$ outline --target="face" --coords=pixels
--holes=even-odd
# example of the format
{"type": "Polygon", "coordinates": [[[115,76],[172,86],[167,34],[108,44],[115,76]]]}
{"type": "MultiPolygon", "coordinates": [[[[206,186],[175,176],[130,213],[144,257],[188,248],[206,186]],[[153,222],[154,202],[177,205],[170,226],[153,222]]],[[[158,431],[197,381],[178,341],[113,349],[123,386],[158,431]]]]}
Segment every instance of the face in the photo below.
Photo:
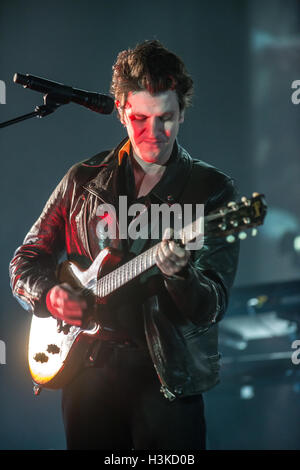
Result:
{"type": "Polygon", "coordinates": [[[120,111],[121,121],[125,126],[132,145],[135,156],[149,164],[153,163],[162,165],[166,163],[171,154],[174,142],[178,133],[180,123],[182,123],[184,118],[184,113],[180,111],[176,92],[172,90],[168,90],[158,94],[152,95],[147,91],[129,92],[123,115],[120,111]]]}

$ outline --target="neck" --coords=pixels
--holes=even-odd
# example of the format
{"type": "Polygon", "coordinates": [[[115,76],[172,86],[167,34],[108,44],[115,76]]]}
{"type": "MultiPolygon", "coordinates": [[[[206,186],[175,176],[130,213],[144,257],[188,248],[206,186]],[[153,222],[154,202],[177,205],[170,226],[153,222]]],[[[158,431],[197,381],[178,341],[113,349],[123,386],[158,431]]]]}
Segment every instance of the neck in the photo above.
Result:
{"type": "Polygon", "coordinates": [[[161,179],[166,169],[166,166],[153,163],[149,163],[144,161],[140,158],[133,152],[133,156],[132,161],[133,168],[135,181],[135,186],[136,196],[139,197],[147,195],[152,189],[161,179]]]}
{"type": "Polygon", "coordinates": [[[146,174],[150,175],[154,175],[163,174],[166,168],[165,164],[166,164],[170,157],[170,154],[164,163],[160,164],[148,162],[145,161],[136,154],[133,149],[132,156],[133,154],[133,164],[135,171],[139,171],[138,172],[142,171],[146,174]]]}

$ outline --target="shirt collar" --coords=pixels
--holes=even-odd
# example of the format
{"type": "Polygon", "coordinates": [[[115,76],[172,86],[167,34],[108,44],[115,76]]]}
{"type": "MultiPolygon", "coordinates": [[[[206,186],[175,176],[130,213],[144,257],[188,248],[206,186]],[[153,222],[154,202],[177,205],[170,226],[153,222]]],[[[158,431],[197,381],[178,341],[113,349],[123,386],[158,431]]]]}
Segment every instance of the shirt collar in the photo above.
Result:
{"type": "Polygon", "coordinates": [[[121,148],[118,153],[118,165],[120,166],[122,162],[122,160],[124,156],[124,154],[130,155],[131,143],[129,139],[127,139],[127,140],[121,148]]]}

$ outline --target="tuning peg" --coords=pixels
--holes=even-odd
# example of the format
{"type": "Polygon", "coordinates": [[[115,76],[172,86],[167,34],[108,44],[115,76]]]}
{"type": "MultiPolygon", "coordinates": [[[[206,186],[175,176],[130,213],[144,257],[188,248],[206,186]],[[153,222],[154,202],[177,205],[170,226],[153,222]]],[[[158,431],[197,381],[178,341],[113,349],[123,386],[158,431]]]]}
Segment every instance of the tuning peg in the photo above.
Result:
{"type": "Polygon", "coordinates": [[[244,204],[245,206],[249,206],[251,205],[251,201],[246,197],[244,195],[241,199],[241,200],[244,204]]]}
{"type": "Polygon", "coordinates": [[[227,227],[226,223],[222,222],[224,223],[222,223],[217,226],[221,229],[219,230],[225,231],[227,227]]]}
{"type": "Polygon", "coordinates": [[[256,228],[253,228],[251,232],[251,236],[253,236],[253,237],[257,235],[258,231],[256,228]]]}
{"type": "Polygon", "coordinates": [[[247,233],[245,232],[240,232],[238,236],[240,240],[243,240],[247,238],[247,233]]]}
{"type": "Polygon", "coordinates": [[[238,206],[236,202],[234,201],[232,201],[228,203],[227,206],[229,208],[235,211],[238,210],[238,206]]]}
{"type": "Polygon", "coordinates": [[[239,224],[237,220],[231,220],[230,223],[233,227],[237,227],[239,224]]]}
{"type": "Polygon", "coordinates": [[[229,243],[233,243],[236,239],[235,236],[231,235],[229,235],[226,237],[226,241],[229,243]]]}
{"type": "Polygon", "coordinates": [[[253,192],[252,195],[253,198],[258,197],[260,194],[261,193],[253,192]]]}

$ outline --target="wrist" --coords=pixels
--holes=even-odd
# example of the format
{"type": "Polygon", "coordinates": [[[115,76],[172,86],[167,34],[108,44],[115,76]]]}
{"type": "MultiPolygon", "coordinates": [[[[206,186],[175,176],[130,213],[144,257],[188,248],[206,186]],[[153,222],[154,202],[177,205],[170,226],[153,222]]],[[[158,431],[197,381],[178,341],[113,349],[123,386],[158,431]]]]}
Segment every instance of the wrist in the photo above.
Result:
{"type": "Polygon", "coordinates": [[[190,275],[189,263],[188,262],[186,266],[185,266],[179,271],[172,275],[167,275],[163,273],[163,274],[166,279],[173,280],[185,280],[189,279],[190,275]]]}

